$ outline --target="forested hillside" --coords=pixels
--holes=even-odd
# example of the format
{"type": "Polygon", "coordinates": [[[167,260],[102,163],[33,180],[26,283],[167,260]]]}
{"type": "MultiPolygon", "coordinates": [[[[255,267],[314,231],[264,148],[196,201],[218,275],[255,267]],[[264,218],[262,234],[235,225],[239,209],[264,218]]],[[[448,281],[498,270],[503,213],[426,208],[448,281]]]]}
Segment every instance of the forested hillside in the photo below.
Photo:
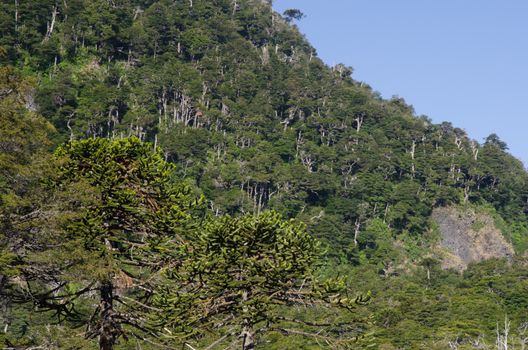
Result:
{"type": "MultiPolygon", "coordinates": [[[[528,247],[528,176],[521,162],[507,152],[507,145],[494,133],[481,143],[450,123],[435,124],[398,97],[385,100],[367,84],[353,79],[353,68],[340,64],[329,68],[293,24],[302,17],[297,10],[275,13],[269,0],[18,0],[0,3],[0,151],[0,191],[1,219],[0,292],[5,291],[3,317],[6,331],[0,337],[6,348],[97,348],[95,321],[86,317],[94,311],[92,286],[104,286],[109,275],[120,277],[122,294],[143,304],[118,322],[141,330],[138,336],[118,330],[118,348],[181,347],[181,333],[198,349],[227,349],[233,327],[246,323],[245,312],[271,323],[255,341],[256,349],[332,348],[439,349],[501,348],[496,342],[504,332],[505,316],[512,320],[506,341],[519,347],[525,343],[527,295],[525,251],[528,247]],[[486,215],[485,223],[493,222],[516,252],[514,257],[473,263],[463,272],[440,268],[446,256],[433,210],[442,206],[486,215]],[[247,282],[259,287],[260,299],[248,304],[248,296],[233,309],[222,310],[218,304],[235,304],[229,297],[247,282]],[[239,274],[228,263],[247,242],[257,242],[261,251],[240,253],[251,272],[239,274]],[[153,341],[149,308],[155,308],[173,336],[153,341]],[[260,277],[295,290],[310,289],[301,302],[292,303],[288,292],[280,297],[260,277]],[[227,318],[212,324],[196,318],[205,310],[227,318]],[[271,271],[271,266],[253,268],[261,256],[286,272],[271,271]],[[116,231],[125,232],[115,241],[87,242],[86,237],[113,237],[116,231]],[[126,293],[128,278],[141,280],[142,290],[126,293]],[[132,260],[129,250],[146,240],[150,243],[132,260]],[[208,330],[206,335],[188,332],[196,323],[208,330]],[[196,283],[210,286],[205,294],[193,294],[196,283]],[[58,308],[64,287],[69,290],[62,309],[58,308]],[[192,323],[181,319],[190,310],[196,316],[192,323]],[[302,325],[295,333],[289,328],[294,318],[302,325]],[[27,292],[30,280],[43,290],[27,292]],[[142,239],[128,232],[141,227],[142,239]],[[308,227],[296,226],[287,219],[297,219],[308,227]],[[73,319],[70,304],[81,308],[73,319]],[[46,298],[26,300],[33,292],[46,298]],[[41,269],[27,268],[31,264],[48,266],[41,269]],[[264,269],[268,274],[250,279],[264,269]],[[250,228],[270,226],[262,232],[250,228]],[[26,298],[13,296],[22,290],[26,298]],[[194,306],[193,299],[205,302],[194,306]]],[[[247,324],[238,331],[249,334],[247,324]]]]}

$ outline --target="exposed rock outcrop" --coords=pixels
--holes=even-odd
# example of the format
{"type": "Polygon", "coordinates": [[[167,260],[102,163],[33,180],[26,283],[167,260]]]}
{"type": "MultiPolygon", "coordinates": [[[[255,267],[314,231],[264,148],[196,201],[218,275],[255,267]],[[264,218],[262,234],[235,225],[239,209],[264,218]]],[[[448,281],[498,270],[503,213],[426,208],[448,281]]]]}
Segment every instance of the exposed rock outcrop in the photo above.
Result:
{"type": "Polygon", "coordinates": [[[440,245],[444,253],[444,258],[442,264],[443,269],[454,268],[458,270],[464,270],[470,262],[476,262],[492,258],[512,257],[514,253],[513,247],[504,237],[502,233],[495,225],[494,219],[488,214],[477,212],[472,209],[465,209],[452,207],[434,209],[432,216],[433,220],[437,223],[441,237],[440,245]]]}

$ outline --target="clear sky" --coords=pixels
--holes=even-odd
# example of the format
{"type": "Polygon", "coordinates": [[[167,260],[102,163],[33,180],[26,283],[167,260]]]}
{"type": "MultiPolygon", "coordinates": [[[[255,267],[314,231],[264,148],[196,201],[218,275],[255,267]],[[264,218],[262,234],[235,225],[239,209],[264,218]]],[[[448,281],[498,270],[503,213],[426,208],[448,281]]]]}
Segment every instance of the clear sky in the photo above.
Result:
{"type": "Polygon", "coordinates": [[[285,0],[274,0],[274,8],[281,13],[287,8],[298,8],[307,16],[297,24],[327,64],[343,63],[354,68],[353,78],[369,84],[387,98],[398,94],[414,107],[417,114],[427,115],[435,122],[449,121],[467,131],[470,137],[480,142],[491,133],[496,133],[508,144],[511,153],[528,164],[528,0],[285,0]]]}

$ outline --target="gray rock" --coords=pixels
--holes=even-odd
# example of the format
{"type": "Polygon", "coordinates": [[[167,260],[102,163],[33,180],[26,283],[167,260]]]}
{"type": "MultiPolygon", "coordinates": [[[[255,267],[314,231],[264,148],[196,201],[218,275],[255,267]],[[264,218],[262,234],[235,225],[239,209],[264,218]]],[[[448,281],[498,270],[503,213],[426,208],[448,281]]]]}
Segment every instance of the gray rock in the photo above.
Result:
{"type": "Polygon", "coordinates": [[[433,220],[437,223],[441,237],[440,244],[445,253],[442,268],[454,268],[458,270],[465,270],[470,262],[476,262],[492,258],[511,258],[514,254],[513,248],[509,242],[507,242],[502,233],[495,225],[494,219],[490,215],[483,213],[478,213],[471,209],[464,209],[452,207],[434,209],[432,216],[433,220]]]}

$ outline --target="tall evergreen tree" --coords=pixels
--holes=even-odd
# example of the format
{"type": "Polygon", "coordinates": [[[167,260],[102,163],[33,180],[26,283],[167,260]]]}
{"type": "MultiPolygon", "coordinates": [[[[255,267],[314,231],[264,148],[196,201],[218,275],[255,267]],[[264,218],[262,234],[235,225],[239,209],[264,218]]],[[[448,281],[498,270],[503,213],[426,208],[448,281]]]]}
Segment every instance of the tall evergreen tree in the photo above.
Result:
{"type": "Polygon", "coordinates": [[[99,338],[99,349],[112,350],[120,338],[154,332],[148,323],[149,304],[159,279],[157,275],[162,269],[180,262],[186,239],[197,222],[193,216],[199,207],[200,199],[195,197],[188,186],[173,182],[174,167],[164,161],[159,151],[152,151],[152,145],[142,143],[137,137],[119,140],[93,139],[72,142],[57,150],[54,173],[48,181],[49,194],[44,196],[33,214],[34,218],[19,229],[28,229],[28,240],[23,251],[15,252],[22,261],[18,278],[25,283],[13,287],[20,300],[31,302],[40,309],[54,311],[59,321],[67,320],[87,323],[86,338],[99,338]],[[96,291],[99,300],[91,300],[96,291]]]}
{"type": "Polygon", "coordinates": [[[286,316],[293,308],[303,306],[329,308],[336,312],[337,308],[353,309],[356,305],[367,301],[367,297],[347,296],[346,284],[340,279],[317,280],[315,272],[320,256],[319,243],[308,234],[304,224],[290,220],[285,220],[277,212],[265,212],[258,216],[248,215],[237,218],[226,217],[211,221],[193,240],[191,253],[188,260],[178,269],[168,270],[168,285],[158,297],[164,311],[165,325],[179,327],[182,314],[187,314],[185,327],[194,327],[198,334],[204,330],[217,332],[216,344],[238,344],[242,350],[255,349],[258,335],[270,332],[295,335],[301,329],[305,335],[336,344],[352,340],[358,335],[346,330],[352,323],[319,324],[315,322],[286,316]],[[331,335],[340,332],[342,336],[331,335]]]}

